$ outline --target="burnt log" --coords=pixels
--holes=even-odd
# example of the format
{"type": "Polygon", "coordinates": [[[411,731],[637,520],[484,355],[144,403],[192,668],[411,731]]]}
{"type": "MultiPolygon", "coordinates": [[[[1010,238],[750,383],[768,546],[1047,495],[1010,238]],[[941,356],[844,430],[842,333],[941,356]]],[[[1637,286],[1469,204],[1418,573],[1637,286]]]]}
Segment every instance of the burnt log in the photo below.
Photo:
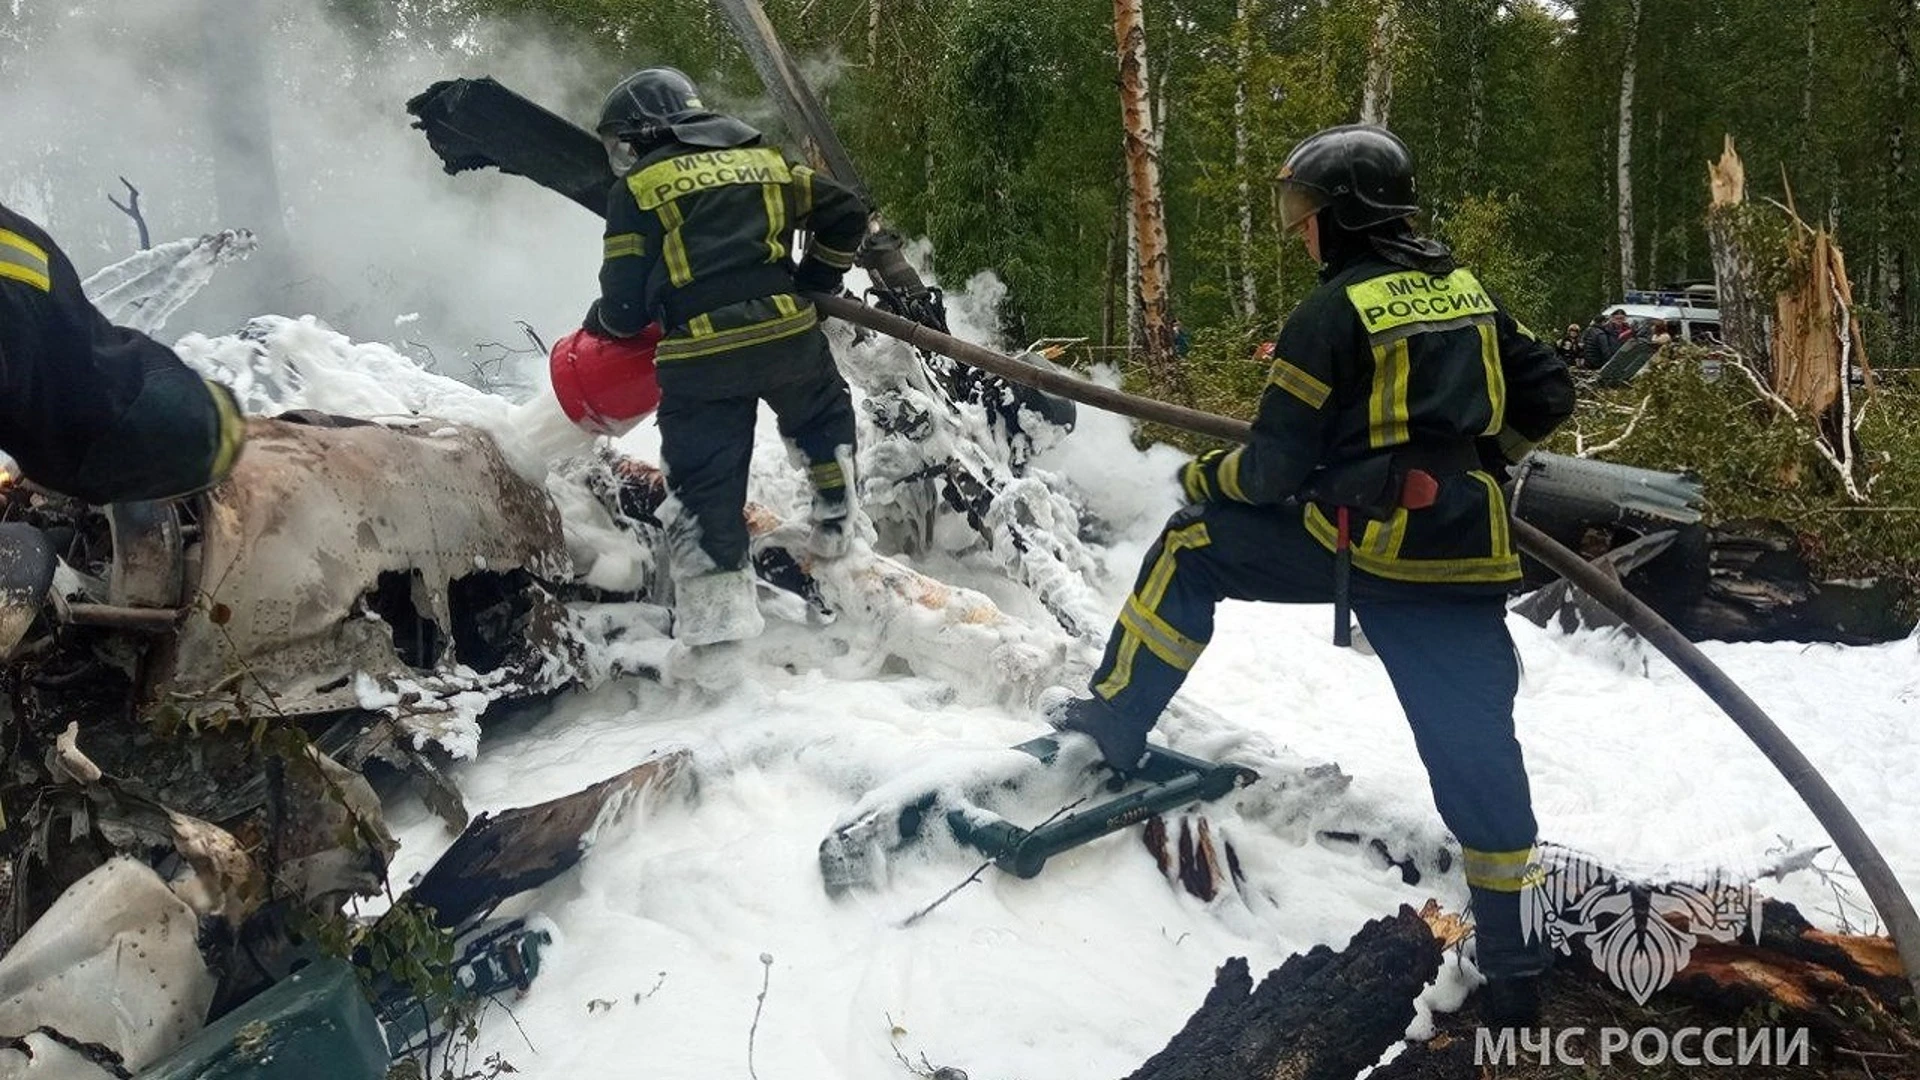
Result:
{"type": "Polygon", "coordinates": [[[1128,1080],[1244,1080],[1249,1077],[1285,1076],[1292,1080],[1348,1080],[1373,1064],[1403,1036],[1415,1013],[1413,1000],[1439,971],[1443,947],[1428,925],[1409,907],[1394,916],[1370,922],[1338,953],[1324,945],[1290,959],[1255,986],[1244,958],[1232,958],[1218,970],[1215,985],[1199,1008],[1163,1050],[1144,1063],[1128,1080]]]}
{"type": "Polygon", "coordinates": [[[1685,969],[1641,1006],[1590,964],[1583,944],[1544,978],[1540,1024],[1549,1033],[1575,1033],[1554,1055],[1561,1057],[1585,1056],[1586,1065],[1519,1056],[1514,1062],[1488,1061],[1478,993],[1459,1012],[1436,1016],[1433,1037],[1407,1046],[1391,1063],[1371,1073],[1372,1080],[1458,1080],[1485,1075],[1543,1079],[1593,1076],[1595,1064],[1636,1075],[1677,1075],[1633,1064],[1631,1054],[1616,1050],[1610,1063],[1599,1060],[1600,1028],[1657,1029],[1670,1038],[1684,1030],[1766,1033],[1775,1050],[1805,1030],[1806,1055],[1741,1065],[1737,1075],[1759,1079],[1822,1076],[1920,1080],[1920,1038],[1913,1027],[1911,990],[1889,938],[1828,933],[1815,929],[1789,904],[1767,901],[1757,940],[1701,941],[1693,945],[1685,969]]]}

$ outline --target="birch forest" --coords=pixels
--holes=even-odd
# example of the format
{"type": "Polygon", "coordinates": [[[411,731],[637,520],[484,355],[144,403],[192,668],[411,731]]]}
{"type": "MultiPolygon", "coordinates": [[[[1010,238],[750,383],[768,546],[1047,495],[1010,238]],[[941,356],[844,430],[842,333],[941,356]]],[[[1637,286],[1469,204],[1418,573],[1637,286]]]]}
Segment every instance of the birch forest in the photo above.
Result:
{"type": "MultiPolygon", "coordinates": [[[[1014,0],[767,0],[767,12],[791,50],[805,58],[841,133],[896,228],[931,239],[934,272],[951,285],[990,268],[1006,282],[1009,338],[1084,337],[1095,347],[1150,347],[1163,319],[1178,319],[1197,341],[1265,336],[1313,282],[1314,267],[1277,229],[1275,174],[1292,145],[1321,126],[1364,119],[1390,125],[1417,153],[1428,227],[1452,242],[1533,327],[1583,322],[1631,289],[1713,277],[1705,224],[1708,165],[1731,134],[1745,159],[1752,198],[1788,202],[1845,247],[1873,356],[1886,371],[1913,363],[1917,196],[1905,136],[1915,112],[1912,66],[1920,4],[1907,0],[1658,3],[1647,0],[1014,0]],[[1166,284],[1167,312],[1141,308],[1128,281],[1166,284]],[[1123,79],[1143,80],[1139,108],[1123,109],[1123,79]],[[1132,184],[1157,177],[1160,190],[1134,201],[1132,184]]],[[[634,4],[617,0],[491,0],[486,4],[593,43],[608,68],[670,62],[751,102],[758,82],[709,3],[634,4]]],[[[362,5],[357,15],[370,26],[393,25],[436,5],[362,5]]]]}

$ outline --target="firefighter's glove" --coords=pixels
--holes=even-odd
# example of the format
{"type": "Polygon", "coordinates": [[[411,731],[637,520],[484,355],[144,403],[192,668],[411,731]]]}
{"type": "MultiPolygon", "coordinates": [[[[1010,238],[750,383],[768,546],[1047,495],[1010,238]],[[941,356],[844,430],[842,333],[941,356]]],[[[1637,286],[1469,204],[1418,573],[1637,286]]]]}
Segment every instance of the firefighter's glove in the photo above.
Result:
{"type": "Polygon", "coordinates": [[[1178,476],[1186,501],[1190,503],[1202,503],[1221,500],[1223,496],[1220,480],[1220,469],[1229,451],[1222,449],[1211,449],[1181,467],[1178,476]]]}
{"type": "Polygon", "coordinates": [[[802,293],[814,293],[832,296],[841,293],[844,272],[814,258],[809,257],[803,261],[794,273],[795,288],[802,293]]]}
{"type": "Polygon", "coordinates": [[[218,483],[231,472],[240,455],[246,439],[246,423],[245,418],[230,390],[222,384],[208,380],[206,384],[212,398],[217,420],[217,439],[209,476],[209,485],[218,483]]]}

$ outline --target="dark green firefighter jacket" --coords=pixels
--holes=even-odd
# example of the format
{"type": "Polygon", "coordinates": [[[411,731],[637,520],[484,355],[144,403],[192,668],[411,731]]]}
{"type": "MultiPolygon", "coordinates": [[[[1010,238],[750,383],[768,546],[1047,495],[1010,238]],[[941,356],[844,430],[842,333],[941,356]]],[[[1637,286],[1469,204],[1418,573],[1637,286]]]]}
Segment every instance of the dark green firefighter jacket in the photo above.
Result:
{"type": "MultiPolygon", "coordinates": [[[[1219,494],[1248,503],[1276,504],[1302,495],[1320,468],[1334,469],[1380,455],[1428,453],[1493,448],[1508,461],[1517,461],[1573,412],[1571,377],[1555,353],[1511,317],[1466,268],[1429,274],[1366,252],[1327,273],[1282,328],[1249,444],[1228,454],[1218,469],[1219,494]]],[[[1493,588],[1518,582],[1521,568],[1509,537],[1506,503],[1493,475],[1484,469],[1440,470],[1437,501],[1424,509],[1401,508],[1355,521],[1352,560],[1361,571],[1399,582],[1493,588]]],[[[1303,515],[1307,530],[1331,551],[1336,539],[1332,508],[1310,500],[1303,515]]]]}
{"type": "Polygon", "coordinates": [[[851,265],[867,228],[868,210],[850,190],[764,145],[705,150],[673,142],[648,154],[610,192],[600,299],[588,327],[628,337],[658,318],[666,331],[655,358],[664,384],[688,367],[771,356],[783,340],[815,329],[819,320],[812,304],[798,297],[792,258],[796,229],[808,229],[811,238],[797,272],[801,283],[834,284],[851,265]]]}
{"type": "Polygon", "coordinates": [[[35,483],[96,504],[170,497],[201,489],[227,475],[244,440],[244,424],[227,389],[197,377],[172,351],[141,332],[112,325],[85,297],[75,268],[45,232],[28,219],[0,205],[0,445],[35,483]]]}

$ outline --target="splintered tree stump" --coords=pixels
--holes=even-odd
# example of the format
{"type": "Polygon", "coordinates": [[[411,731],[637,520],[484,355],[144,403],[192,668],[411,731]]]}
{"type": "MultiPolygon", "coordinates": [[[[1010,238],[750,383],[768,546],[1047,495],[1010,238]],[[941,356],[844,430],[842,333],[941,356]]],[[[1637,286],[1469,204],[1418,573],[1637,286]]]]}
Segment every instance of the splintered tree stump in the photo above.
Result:
{"type": "MultiPolygon", "coordinates": [[[[1756,945],[1703,943],[1695,948],[1689,964],[1669,987],[1670,1000],[1725,1016],[1764,1015],[1772,1026],[1807,1027],[1816,1045],[1846,1046],[1853,1030],[1863,1027],[1898,1033],[1911,989],[1890,938],[1834,934],[1814,929],[1792,905],[1770,900],[1763,909],[1761,937],[1756,945]]],[[[1910,1040],[1904,1049],[1920,1056],[1920,1040],[1910,1040]]]]}
{"type": "Polygon", "coordinates": [[[1350,1080],[1401,1038],[1414,1016],[1413,1000],[1439,971],[1443,947],[1428,926],[1411,908],[1403,907],[1397,916],[1371,921],[1339,953],[1323,945],[1291,958],[1255,986],[1244,958],[1232,958],[1218,970],[1215,984],[1201,1006],[1169,1044],[1132,1074],[1129,1080],[1247,1080],[1254,1077],[1283,1077],[1289,1080],[1350,1080]]]}

